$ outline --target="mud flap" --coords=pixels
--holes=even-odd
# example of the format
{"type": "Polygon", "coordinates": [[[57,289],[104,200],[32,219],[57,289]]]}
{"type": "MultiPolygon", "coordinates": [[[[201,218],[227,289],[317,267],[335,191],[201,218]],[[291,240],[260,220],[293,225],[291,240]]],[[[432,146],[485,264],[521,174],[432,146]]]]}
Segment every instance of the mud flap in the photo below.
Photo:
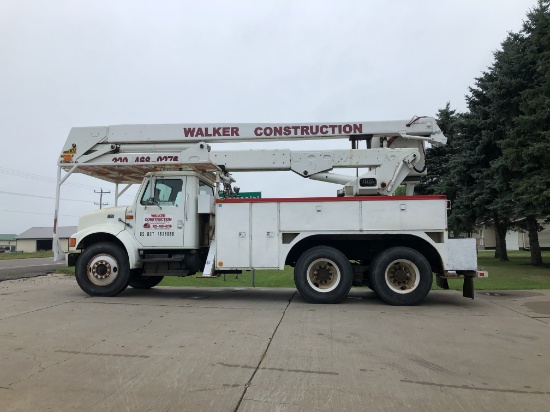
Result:
{"type": "Polygon", "coordinates": [[[449,289],[448,280],[445,278],[441,278],[443,277],[436,276],[436,282],[437,286],[443,289],[449,289]]]}
{"type": "Polygon", "coordinates": [[[463,297],[467,297],[473,299],[474,299],[474,284],[473,279],[475,279],[471,276],[465,276],[464,278],[463,291],[463,297]]]}

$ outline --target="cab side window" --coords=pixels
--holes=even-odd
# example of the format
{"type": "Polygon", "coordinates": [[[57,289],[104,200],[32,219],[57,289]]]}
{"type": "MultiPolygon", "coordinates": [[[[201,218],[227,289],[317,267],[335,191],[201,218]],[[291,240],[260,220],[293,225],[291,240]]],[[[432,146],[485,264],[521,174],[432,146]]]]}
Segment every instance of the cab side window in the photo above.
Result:
{"type": "Polygon", "coordinates": [[[157,179],[155,182],[155,187],[153,193],[151,193],[150,186],[150,181],[147,185],[140,202],[141,205],[156,204],[162,206],[179,206],[181,200],[182,184],[182,179],[157,179]]]}
{"type": "Polygon", "coordinates": [[[213,187],[207,185],[201,181],[199,181],[199,193],[205,193],[213,196],[214,195],[214,191],[213,187]]]}

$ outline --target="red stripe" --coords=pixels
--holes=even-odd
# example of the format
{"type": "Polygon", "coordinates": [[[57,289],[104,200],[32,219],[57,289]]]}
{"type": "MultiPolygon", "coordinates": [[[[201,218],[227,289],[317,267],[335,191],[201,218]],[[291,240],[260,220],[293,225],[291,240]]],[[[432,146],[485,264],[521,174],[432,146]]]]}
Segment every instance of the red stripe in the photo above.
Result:
{"type": "Polygon", "coordinates": [[[216,203],[262,203],[297,202],[335,202],[358,201],[393,201],[416,200],[446,200],[446,195],[425,195],[423,196],[365,196],[343,197],[321,197],[299,198],[255,198],[245,199],[247,198],[239,199],[235,198],[223,199],[216,199],[216,203]]]}

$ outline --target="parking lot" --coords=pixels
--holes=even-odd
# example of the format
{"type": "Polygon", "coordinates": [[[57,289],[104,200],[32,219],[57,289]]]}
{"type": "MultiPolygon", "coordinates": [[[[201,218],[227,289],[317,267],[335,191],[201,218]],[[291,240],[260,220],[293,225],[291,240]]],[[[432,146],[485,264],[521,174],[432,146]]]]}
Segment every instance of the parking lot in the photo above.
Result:
{"type": "Polygon", "coordinates": [[[425,411],[546,411],[550,402],[550,291],[479,292],[473,302],[455,291],[433,291],[420,307],[394,307],[383,304],[369,289],[353,289],[348,299],[338,305],[314,305],[306,303],[293,289],[177,288],[160,287],[147,291],[128,289],[116,298],[90,298],[82,292],[72,277],[52,276],[0,282],[0,398],[3,411],[120,411],[309,411],[358,410],[425,411]]]}

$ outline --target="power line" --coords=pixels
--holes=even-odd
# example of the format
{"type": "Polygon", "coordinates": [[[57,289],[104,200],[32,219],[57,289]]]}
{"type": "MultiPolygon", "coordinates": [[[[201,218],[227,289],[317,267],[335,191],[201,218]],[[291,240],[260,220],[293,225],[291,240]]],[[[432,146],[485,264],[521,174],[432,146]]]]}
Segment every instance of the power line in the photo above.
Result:
{"type": "MultiPolygon", "coordinates": [[[[43,196],[38,195],[34,195],[19,193],[3,191],[0,191],[0,193],[4,194],[20,196],[30,197],[48,199],[54,199],[55,201],[55,197],[43,196]]],[[[89,203],[93,203],[95,202],[91,201],[72,199],[60,198],[61,200],[79,202],[89,203]]]]}
{"type": "Polygon", "coordinates": [[[54,180],[52,179],[54,178],[49,178],[45,176],[38,175],[16,170],[3,167],[0,167],[0,173],[2,173],[16,176],[23,177],[35,180],[48,181],[54,180]]]}
{"type": "MultiPolygon", "coordinates": [[[[1,173],[13,176],[25,178],[33,180],[51,183],[56,183],[56,179],[49,177],[16,170],[3,167],[0,167],[0,173],[1,173]]],[[[68,182],[67,185],[80,188],[87,189],[95,189],[95,187],[90,185],[82,184],[80,183],[68,182]]]]}
{"type": "MultiPolygon", "coordinates": [[[[3,167],[0,167],[0,173],[6,174],[12,176],[25,178],[33,180],[51,183],[56,184],[57,180],[53,178],[16,170],[3,167]]],[[[97,186],[93,186],[81,183],[69,182],[65,182],[64,185],[82,189],[90,189],[95,190],[97,186]]],[[[126,194],[121,195],[123,196],[128,197],[134,197],[126,194]]]]}

